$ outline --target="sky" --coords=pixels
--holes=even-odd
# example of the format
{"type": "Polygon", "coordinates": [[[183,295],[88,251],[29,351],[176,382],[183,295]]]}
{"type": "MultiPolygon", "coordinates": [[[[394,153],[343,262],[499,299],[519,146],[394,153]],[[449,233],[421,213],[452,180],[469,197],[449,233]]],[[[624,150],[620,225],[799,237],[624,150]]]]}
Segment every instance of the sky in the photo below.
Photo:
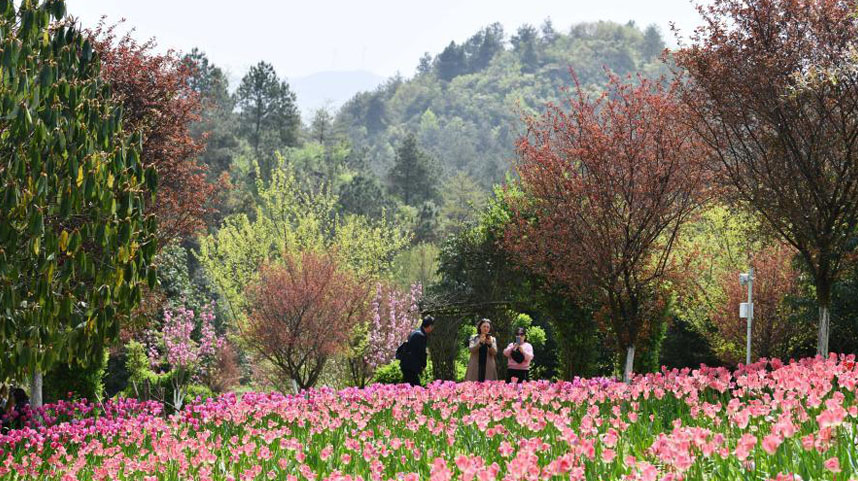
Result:
{"type": "Polygon", "coordinates": [[[407,77],[413,74],[423,52],[439,53],[451,40],[464,41],[479,29],[496,21],[501,23],[509,36],[524,22],[539,26],[549,16],[557,30],[566,31],[571,25],[585,21],[610,20],[623,23],[633,19],[641,28],[655,23],[669,42],[674,43],[668,22],[673,21],[685,32],[690,32],[699,20],[690,0],[439,0],[417,2],[409,0],[244,0],[235,1],[208,0],[67,0],[68,11],[86,26],[94,26],[104,14],[110,24],[125,18],[127,27],[135,27],[138,40],[155,37],[160,47],[186,51],[198,46],[233,79],[240,78],[250,66],[262,60],[272,63],[281,77],[294,78],[329,71],[367,71],[386,78],[399,72],[407,77]]]}

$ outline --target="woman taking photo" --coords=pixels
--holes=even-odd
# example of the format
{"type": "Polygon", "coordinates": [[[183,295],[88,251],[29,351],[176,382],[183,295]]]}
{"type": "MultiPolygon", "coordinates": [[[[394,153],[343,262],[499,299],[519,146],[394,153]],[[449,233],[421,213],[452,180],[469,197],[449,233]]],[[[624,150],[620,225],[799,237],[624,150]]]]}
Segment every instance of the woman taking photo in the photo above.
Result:
{"type": "Polygon", "coordinates": [[[470,358],[465,378],[466,381],[472,381],[481,382],[489,380],[497,380],[496,358],[497,350],[497,345],[495,337],[491,335],[491,322],[487,319],[481,319],[477,325],[477,335],[471,337],[469,341],[470,358]]]}
{"type": "Polygon", "coordinates": [[[527,342],[525,328],[519,327],[516,333],[515,342],[509,344],[502,353],[508,358],[507,379],[510,383],[514,378],[518,383],[529,380],[529,367],[534,355],[532,345],[527,342]]]}

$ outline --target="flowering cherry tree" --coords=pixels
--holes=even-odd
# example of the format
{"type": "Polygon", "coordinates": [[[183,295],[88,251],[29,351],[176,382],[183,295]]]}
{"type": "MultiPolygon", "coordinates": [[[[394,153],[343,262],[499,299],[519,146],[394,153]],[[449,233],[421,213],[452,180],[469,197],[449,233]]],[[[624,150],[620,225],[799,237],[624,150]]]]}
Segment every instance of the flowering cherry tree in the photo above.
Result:
{"type": "Polygon", "coordinates": [[[377,369],[393,360],[397,348],[407,337],[411,330],[418,325],[420,317],[418,302],[422,296],[422,287],[420,283],[412,284],[409,293],[402,292],[395,288],[378,283],[370,307],[371,316],[358,332],[353,342],[352,351],[349,362],[353,382],[361,388],[370,380],[377,369]]]}
{"type": "Polygon", "coordinates": [[[217,335],[212,323],[214,316],[213,304],[203,307],[198,317],[194,311],[183,306],[174,311],[170,309],[165,309],[161,333],[149,331],[148,353],[153,369],[168,369],[172,371],[171,382],[173,389],[173,405],[176,410],[181,409],[188,384],[207,375],[217,362],[217,353],[223,348],[224,338],[217,335]]]}

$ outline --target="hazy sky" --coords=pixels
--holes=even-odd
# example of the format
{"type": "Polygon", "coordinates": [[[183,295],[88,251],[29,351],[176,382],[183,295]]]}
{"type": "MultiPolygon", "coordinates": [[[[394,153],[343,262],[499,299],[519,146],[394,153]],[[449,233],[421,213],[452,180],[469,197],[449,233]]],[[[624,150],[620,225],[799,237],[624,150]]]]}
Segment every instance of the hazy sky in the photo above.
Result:
{"type": "Polygon", "coordinates": [[[496,21],[502,24],[509,36],[522,23],[540,24],[549,16],[556,29],[565,31],[573,24],[584,21],[611,20],[624,23],[631,19],[641,26],[657,24],[670,43],[674,42],[668,24],[672,20],[686,33],[697,24],[697,15],[689,0],[482,0],[466,1],[444,0],[421,1],[399,0],[245,0],[233,1],[209,0],[67,0],[68,10],[86,26],[93,26],[103,14],[112,23],[124,17],[127,25],[135,27],[137,39],[156,38],[160,47],[187,51],[197,46],[234,78],[240,77],[250,65],[262,60],[272,63],[280,75],[292,78],[323,71],[364,70],[387,77],[398,71],[407,76],[412,75],[420,57],[426,51],[437,53],[452,40],[463,41],[480,28],[496,21]]]}

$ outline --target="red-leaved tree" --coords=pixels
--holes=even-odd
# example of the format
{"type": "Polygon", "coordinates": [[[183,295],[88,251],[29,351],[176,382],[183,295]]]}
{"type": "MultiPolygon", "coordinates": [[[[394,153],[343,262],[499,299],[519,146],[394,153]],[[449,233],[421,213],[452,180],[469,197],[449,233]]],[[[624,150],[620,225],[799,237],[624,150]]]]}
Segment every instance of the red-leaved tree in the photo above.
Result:
{"type": "Polygon", "coordinates": [[[251,310],[246,325],[242,327],[242,337],[256,353],[271,364],[276,371],[276,383],[284,390],[293,379],[301,389],[312,387],[317,381],[330,357],[345,351],[355,326],[367,313],[367,290],[348,272],[341,270],[330,256],[308,252],[300,255],[286,255],[282,265],[278,264],[263,266],[259,280],[248,288],[251,310]]]}
{"type": "Polygon", "coordinates": [[[196,162],[196,158],[204,148],[204,144],[193,139],[190,129],[193,123],[198,120],[201,109],[200,99],[189,82],[191,65],[172,52],[160,54],[154,52],[155,42],[138,43],[129,35],[117,38],[113,29],[100,25],[91,35],[102,62],[102,77],[111,85],[113,96],[123,107],[124,126],[130,131],[140,131],[143,139],[142,160],[146,166],[154,166],[160,176],[156,201],[149,209],[157,216],[159,245],[163,246],[172,241],[193,235],[205,226],[205,217],[210,211],[216,186],[206,179],[205,167],[196,162]]]}
{"type": "MultiPolygon", "coordinates": [[[[812,336],[813,330],[808,324],[796,319],[794,310],[788,303],[789,297],[797,297],[800,293],[799,275],[791,264],[797,252],[790,245],[776,244],[756,253],[750,261],[755,273],[753,288],[754,314],[752,328],[752,358],[786,358],[812,336]]],[[[722,361],[733,364],[744,362],[747,330],[746,320],[739,318],[739,303],[747,301],[747,289],[738,282],[739,274],[738,270],[724,275],[720,282],[727,297],[727,303],[722,305],[711,315],[716,332],[712,333],[716,353],[722,361]]]]}
{"type": "Polygon", "coordinates": [[[858,52],[857,2],[853,0],[713,0],[699,9],[705,22],[692,38],[692,44],[675,53],[676,63],[689,75],[684,94],[691,111],[699,122],[699,132],[716,151],[720,169],[734,197],[756,209],[775,232],[798,251],[813,279],[819,309],[818,354],[828,354],[829,312],[833,286],[853,249],[853,241],[858,222],[858,52]]]}
{"type": "Polygon", "coordinates": [[[528,119],[528,133],[519,142],[519,171],[523,195],[509,197],[514,219],[505,234],[504,245],[526,266],[569,289],[573,297],[598,297],[620,350],[626,350],[625,379],[632,375],[636,342],[648,333],[650,323],[664,308],[662,284],[679,227],[700,202],[707,182],[702,167],[707,150],[684,121],[688,114],[675,95],[676,85],[665,86],[664,82],[640,79],[634,84],[611,75],[608,91],[593,100],[578,87],[576,96],[568,100],[569,111],[551,105],[541,117],[528,119]]]}

